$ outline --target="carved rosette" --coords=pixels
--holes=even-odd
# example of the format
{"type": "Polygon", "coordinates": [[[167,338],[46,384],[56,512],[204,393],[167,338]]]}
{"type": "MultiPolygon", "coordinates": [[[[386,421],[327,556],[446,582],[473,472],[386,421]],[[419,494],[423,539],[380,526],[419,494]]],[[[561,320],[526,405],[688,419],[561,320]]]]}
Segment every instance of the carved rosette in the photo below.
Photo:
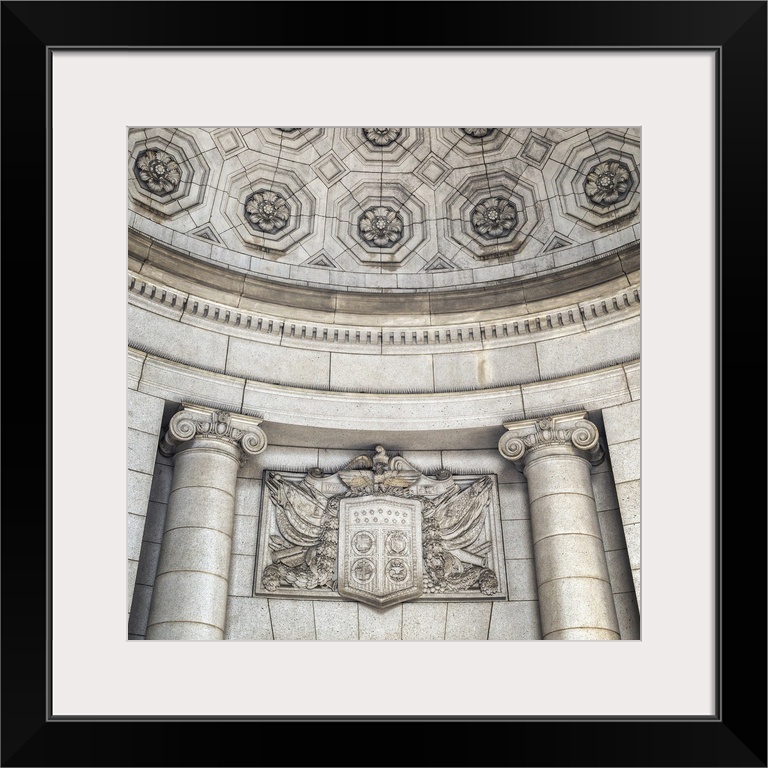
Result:
{"type": "Polygon", "coordinates": [[[401,239],[403,232],[403,221],[397,211],[387,207],[377,207],[366,210],[360,218],[358,223],[360,236],[367,242],[379,247],[390,247],[401,239]]]}
{"type": "Polygon", "coordinates": [[[468,136],[472,138],[484,138],[490,135],[494,130],[493,128],[462,128],[462,131],[468,136]]]}
{"type": "Polygon", "coordinates": [[[376,146],[387,146],[394,142],[399,136],[401,132],[401,128],[362,128],[363,132],[367,140],[376,146]]]}
{"type": "Polygon", "coordinates": [[[242,460],[260,453],[267,447],[267,437],[259,425],[262,421],[252,417],[195,406],[185,405],[171,419],[167,430],[159,446],[160,453],[165,456],[171,456],[176,450],[178,446],[196,439],[210,439],[225,442],[240,449],[242,460]]]}
{"type": "Polygon", "coordinates": [[[175,158],[166,152],[155,148],[145,150],[138,155],[134,169],[140,185],[146,190],[160,196],[166,196],[177,190],[181,179],[181,169],[175,158]]]}
{"type": "Polygon", "coordinates": [[[527,460],[541,450],[560,446],[576,449],[594,465],[600,464],[605,456],[599,443],[599,433],[597,427],[586,419],[586,412],[578,412],[529,421],[510,423],[504,425],[508,432],[502,436],[499,442],[499,450],[503,457],[514,462],[519,469],[523,468],[527,460]]]}
{"type": "Polygon", "coordinates": [[[245,215],[248,221],[256,228],[264,232],[271,233],[283,229],[287,224],[290,218],[290,209],[286,201],[280,194],[266,190],[260,190],[249,196],[245,203],[245,215]]]}
{"type": "Polygon", "coordinates": [[[514,204],[502,197],[485,198],[473,210],[471,216],[471,223],[475,232],[486,239],[492,239],[505,237],[511,233],[518,221],[517,211],[514,204]]]}
{"type": "Polygon", "coordinates": [[[610,161],[597,164],[590,169],[584,187],[586,193],[592,202],[602,206],[608,206],[620,202],[626,198],[630,190],[631,182],[629,169],[624,163],[616,161],[610,161]]]}

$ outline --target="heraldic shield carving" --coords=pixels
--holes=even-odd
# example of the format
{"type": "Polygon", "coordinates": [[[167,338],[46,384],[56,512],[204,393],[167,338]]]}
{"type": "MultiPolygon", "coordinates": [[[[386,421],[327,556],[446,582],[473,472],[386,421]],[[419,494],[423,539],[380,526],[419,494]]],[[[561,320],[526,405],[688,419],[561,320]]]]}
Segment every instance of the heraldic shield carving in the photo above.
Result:
{"type": "Polygon", "coordinates": [[[266,471],[262,504],[261,527],[254,594],[316,598],[341,596],[382,608],[413,599],[504,599],[503,558],[498,527],[498,500],[494,477],[489,475],[456,477],[444,470],[433,476],[424,475],[399,456],[391,457],[378,445],[373,456],[359,456],[337,472],[327,475],[318,467],[306,474],[266,471]]]}

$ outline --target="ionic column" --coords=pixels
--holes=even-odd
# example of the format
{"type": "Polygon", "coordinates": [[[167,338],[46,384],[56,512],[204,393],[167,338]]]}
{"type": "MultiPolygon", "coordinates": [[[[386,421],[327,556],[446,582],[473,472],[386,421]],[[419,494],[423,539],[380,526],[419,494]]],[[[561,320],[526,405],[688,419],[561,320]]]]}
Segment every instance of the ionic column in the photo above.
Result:
{"type": "Polygon", "coordinates": [[[189,640],[223,640],[226,612],[237,473],[242,461],[266,449],[266,436],[259,426],[262,420],[184,403],[181,410],[173,416],[160,446],[161,454],[174,457],[174,472],[147,630],[146,639],[189,640]]]}
{"type": "Polygon", "coordinates": [[[537,420],[528,420],[503,424],[508,431],[499,441],[499,451],[523,471],[527,480],[543,639],[616,640],[620,635],[590,475],[590,466],[599,464],[603,459],[597,427],[586,419],[586,410],[537,420]]]}

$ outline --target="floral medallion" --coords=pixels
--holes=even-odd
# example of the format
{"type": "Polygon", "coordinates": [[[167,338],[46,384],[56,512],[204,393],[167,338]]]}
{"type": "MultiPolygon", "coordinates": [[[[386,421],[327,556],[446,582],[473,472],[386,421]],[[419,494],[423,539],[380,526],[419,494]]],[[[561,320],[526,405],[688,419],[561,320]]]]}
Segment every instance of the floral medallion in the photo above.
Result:
{"type": "Polygon", "coordinates": [[[260,190],[247,197],[245,204],[245,214],[248,221],[259,230],[270,233],[277,231],[285,227],[290,217],[290,209],[284,198],[280,194],[264,190],[260,190]]]}
{"type": "Polygon", "coordinates": [[[181,178],[181,169],[173,156],[159,149],[149,149],[141,152],[137,158],[134,169],[136,175],[142,188],[159,196],[166,196],[178,189],[181,178]]]}
{"type": "Polygon", "coordinates": [[[397,139],[401,132],[401,128],[363,128],[362,130],[368,141],[377,146],[388,146],[397,139]]]}
{"type": "Polygon", "coordinates": [[[504,237],[511,233],[517,223],[517,211],[514,204],[502,197],[486,198],[476,206],[471,215],[471,223],[476,233],[487,239],[492,239],[504,237]]]}
{"type": "Polygon", "coordinates": [[[401,239],[403,231],[403,221],[395,210],[385,207],[367,209],[359,219],[359,228],[360,236],[367,242],[380,247],[388,247],[393,245],[401,239]]]}
{"type": "Polygon", "coordinates": [[[630,173],[628,167],[623,163],[616,161],[608,161],[597,164],[590,169],[584,187],[586,193],[592,202],[602,206],[608,206],[624,200],[627,196],[631,187],[630,173]]]}
{"type": "Polygon", "coordinates": [[[462,128],[462,131],[468,136],[475,138],[483,138],[488,136],[495,130],[492,128],[462,128]]]}

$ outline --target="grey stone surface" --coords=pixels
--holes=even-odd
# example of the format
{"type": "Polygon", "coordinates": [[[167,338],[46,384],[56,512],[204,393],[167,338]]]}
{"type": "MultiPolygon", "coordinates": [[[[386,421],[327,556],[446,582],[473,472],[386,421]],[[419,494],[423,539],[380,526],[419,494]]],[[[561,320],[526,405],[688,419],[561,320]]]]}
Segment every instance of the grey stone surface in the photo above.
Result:
{"type": "MultiPolygon", "coordinates": [[[[182,625],[188,622],[208,624],[223,632],[226,609],[227,585],[226,579],[209,574],[192,571],[177,571],[158,574],[156,578],[147,636],[150,640],[153,625],[171,621],[182,625]]],[[[184,627],[176,628],[183,631],[184,627]]]]}
{"type": "Polygon", "coordinates": [[[250,597],[253,592],[253,586],[255,562],[255,556],[237,555],[231,555],[229,578],[229,595],[234,596],[245,596],[250,597]]]}
{"type": "Polygon", "coordinates": [[[128,412],[128,425],[129,429],[139,430],[155,436],[159,436],[164,407],[164,400],[137,391],[129,390],[127,398],[128,412]]]}
{"type": "Polygon", "coordinates": [[[536,569],[539,588],[556,579],[578,578],[592,580],[608,580],[608,570],[606,566],[606,557],[601,539],[589,535],[577,534],[564,534],[548,537],[536,542],[534,549],[535,553],[536,569]]]}
{"type": "Polygon", "coordinates": [[[621,443],[610,446],[610,454],[614,477],[617,485],[628,481],[640,479],[640,440],[637,439],[621,443]]]}
{"type": "Polygon", "coordinates": [[[402,604],[395,605],[389,608],[379,609],[359,603],[359,640],[400,640],[402,636],[402,624],[403,608],[402,604]]]}
{"type": "MultiPolygon", "coordinates": [[[[225,370],[228,336],[191,326],[187,323],[177,322],[129,304],[128,310],[129,342],[171,359],[182,359],[186,363],[202,367],[214,367],[220,370],[225,370]]],[[[144,373],[148,373],[146,363],[144,373]]]]}
{"type": "Polygon", "coordinates": [[[166,516],[165,525],[166,531],[176,528],[209,528],[231,536],[233,524],[233,497],[225,491],[218,489],[192,486],[175,490],[171,496],[166,516]]]}
{"type": "Polygon", "coordinates": [[[538,640],[542,639],[538,601],[519,601],[517,602],[493,602],[492,607],[489,640],[520,641],[538,640]]]}
{"type": "Polygon", "coordinates": [[[232,537],[232,553],[237,554],[254,555],[256,548],[258,522],[258,518],[250,515],[238,515],[236,514],[234,518],[234,525],[232,537]]]}
{"type": "Polygon", "coordinates": [[[532,507],[540,497],[551,495],[582,495],[590,499],[594,498],[588,463],[585,459],[574,455],[560,455],[546,458],[545,468],[533,473],[533,468],[537,467],[537,456],[528,464],[527,471],[529,499],[532,507]]]}
{"type": "Polygon", "coordinates": [[[195,368],[192,360],[185,357],[183,348],[167,352],[171,360],[163,360],[155,356],[148,356],[145,362],[139,389],[147,393],[171,401],[180,402],[191,396],[205,402],[215,403],[227,408],[239,409],[242,402],[245,379],[223,375],[223,362],[218,372],[205,369],[216,368],[218,360],[213,358],[200,369],[195,368]],[[173,361],[181,359],[185,364],[173,361]]]}
{"type": "Polygon", "coordinates": [[[610,446],[619,443],[640,438],[641,420],[641,409],[640,400],[604,409],[602,413],[604,422],[606,438],[610,446]]]}
{"type": "Polygon", "coordinates": [[[526,482],[523,474],[515,469],[511,463],[504,460],[495,448],[492,450],[442,450],[442,457],[443,467],[456,474],[493,473],[497,475],[499,484],[507,483],[526,482]]]}
{"type": "Polygon", "coordinates": [[[614,599],[620,630],[622,640],[641,640],[641,628],[637,600],[633,589],[632,591],[618,594],[614,594],[614,599]]]}
{"type": "Polygon", "coordinates": [[[508,592],[508,599],[511,601],[524,600],[538,600],[535,565],[533,559],[520,559],[518,560],[507,560],[506,565],[508,592]]]}
{"type": "Polygon", "coordinates": [[[447,603],[404,603],[402,618],[402,640],[445,640],[447,603]]]}
{"type": "Polygon", "coordinates": [[[158,575],[171,571],[192,571],[213,574],[224,579],[228,577],[231,546],[231,538],[222,532],[208,528],[196,528],[181,527],[165,531],[157,571],[158,575]]]}
{"type": "Polygon", "coordinates": [[[317,465],[318,459],[318,451],[314,448],[310,448],[276,445],[269,444],[263,453],[249,458],[244,466],[240,468],[239,477],[261,480],[265,470],[284,470],[308,471],[317,465]]]}
{"type": "Polygon", "coordinates": [[[138,568],[138,561],[129,559],[127,562],[127,609],[130,613],[138,568]]]}
{"type": "Polygon", "coordinates": [[[511,520],[530,519],[530,513],[527,490],[527,486],[523,483],[499,484],[499,496],[502,520],[511,520]]]}
{"type": "Polygon", "coordinates": [[[325,351],[313,351],[260,343],[237,338],[231,338],[227,356],[227,372],[236,375],[246,375],[256,377],[262,380],[287,384],[293,386],[305,386],[328,387],[331,355],[325,351]]]}
{"type": "Polygon", "coordinates": [[[228,640],[241,640],[250,641],[269,640],[273,639],[269,608],[267,599],[244,597],[229,597],[227,603],[227,613],[224,637],[228,640]]]}
{"type": "Polygon", "coordinates": [[[129,514],[127,524],[127,548],[128,558],[134,560],[138,561],[140,554],[144,528],[146,517],[142,515],[129,514]]]}
{"type": "Polygon", "coordinates": [[[221,628],[200,622],[166,622],[148,627],[147,640],[165,640],[176,641],[180,640],[191,641],[215,641],[224,639],[224,633],[221,628]]]}
{"type": "Polygon", "coordinates": [[[619,631],[610,583],[593,578],[565,578],[546,582],[539,587],[539,598],[541,607],[542,633],[545,639],[551,633],[566,630],[592,628],[598,630],[610,630],[619,640],[619,631]]]}
{"type": "Polygon", "coordinates": [[[155,466],[153,476],[151,479],[151,488],[149,497],[152,502],[167,503],[171,490],[173,475],[173,466],[162,463],[158,461],[155,466]]]}
{"type": "Polygon", "coordinates": [[[489,632],[491,611],[491,602],[484,603],[448,603],[445,630],[445,640],[486,640],[489,632]]]}
{"type": "Polygon", "coordinates": [[[127,507],[129,514],[133,514],[141,516],[146,515],[149,498],[150,488],[152,481],[152,476],[148,474],[131,470],[128,470],[127,487],[127,507]]]}
{"type": "Polygon", "coordinates": [[[152,587],[137,583],[134,592],[128,629],[129,633],[144,636],[146,632],[149,614],[152,591],[152,587]]]}
{"type": "Polygon", "coordinates": [[[139,565],[136,576],[136,582],[143,585],[152,586],[154,583],[160,551],[160,544],[146,540],[146,537],[141,546],[141,555],[139,561],[139,565]]]}
{"type": "Polygon", "coordinates": [[[592,487],[596,505],[598,512],[605,510],[613,509],[618,507],[618,501],[615,487],[611,473],[604,473],[594,473],[592,476],[592,487]]]}
{"type": "Polygon", "coordinates": [[[601,533],[605,549],[607,551],[622,549],[626,549],[626,544],[624,532],[620,514],[618,509],[612,509],[603,511],[598,513],[600,524],[601,533]]]}
{"type": "Polygon", "coordinates": [[[608,366],[622,359],[640,357],[640,324],[639,316],[633,319],[618,321],[610,325],[592,330],[587,334],[577,334],[541,342],[536,345],[540,369],[542,377],[559,377],[573,374],[580,368],[608,366]]]}
{"type": "Polygon", "coordinates": [[[163,504],[150,501],[147,508],[147,514],[143,537],[145,541],[161,544],[164,529],[167,509],[167,504],[163,504]]]}
{"type": "Polygon", "coordinates": [[[435,386],[440,390],[455,389],[480,389],[537,379],[539,375],[535,344],[528,344],[496,349],[486,349],[474,352],[433,354],[433,361],[435,386]]]}
{"type": "Polygon", "coordinates": [[[624,526],[624,532],[630,564],[633,569],[639,568],[641,563],[641,536],[640,523],[629,524],[624,526]]]}
{"type": "Polygon", "coordinates": [[[632,400],[640,400],[641,384],[641,370],[639,361],[638,363],[625,364],[624,367],[627,383],[631,396],[632,400]]]}
{"type": "Polygon", "coordinates": [[[158,443],[158,439],[155,435],[132,429],[128,429],[127,434],[128,439],[127,444],[127,450],[128,468],[134,470],[150,474],[153,472],[158,443]]]}
{"type": "Polygon", "coordinates": [[[258,516],[260,508],[261,496],[261,481],[254,478],[238,478],[235,496],[235,514],[239,515],[258,516]]]}
{"type": "Polygon", "coordinates": [[[623,524],[628,525],[640,521],[641,507],[641,489],[640,480],[634,480],[617,484],[616,489],[623,524]]]}
{"type": "Polygon", "coordinates": [[[587,534],[597,537],[601,536],[600,524],[591,499],[580,494],[559,494],[540,497],[532,506],[531,528],[534,542],[549,536],[561,534],[587,534]]]}
{"type": "Polygon", "coordinates": [[[305,601],[270,599],[268,600],[274,639],[278,640],[316,640],[316,635],[313,605],[312,601],[305,601]]]}
{"type": "Polygon", "coordinates": [[[331,356],[330,384],[333,388],[345,390],[363,392],[372,390],[397,392],[422,391],[434,391],[434,381],[432,360],[430,355],[420,356],[394,355],[381,356],[377,355],[353,355],[334,352],[331,356]]]}
{"type": "Polygon", "coordinates": [[[531,520],[502,520],[502,527],[505,557],[507,560],[514,559],[527,559],[533,557],[533,547],[531,533],[531,520]]]}
{"type": "Polygon", "coordinates": [[[316,634],[317,640],[331,640],[338,641],[358,639],[358,604],[354,602],[313,601],[316,634]]]}
{"type": "Polygon", "coordinates": [[[129,391],[137,389],[140,379],[143,365],[146,353],[129,348],[127,359],[127,369],[128,387],[129,391]]]}

